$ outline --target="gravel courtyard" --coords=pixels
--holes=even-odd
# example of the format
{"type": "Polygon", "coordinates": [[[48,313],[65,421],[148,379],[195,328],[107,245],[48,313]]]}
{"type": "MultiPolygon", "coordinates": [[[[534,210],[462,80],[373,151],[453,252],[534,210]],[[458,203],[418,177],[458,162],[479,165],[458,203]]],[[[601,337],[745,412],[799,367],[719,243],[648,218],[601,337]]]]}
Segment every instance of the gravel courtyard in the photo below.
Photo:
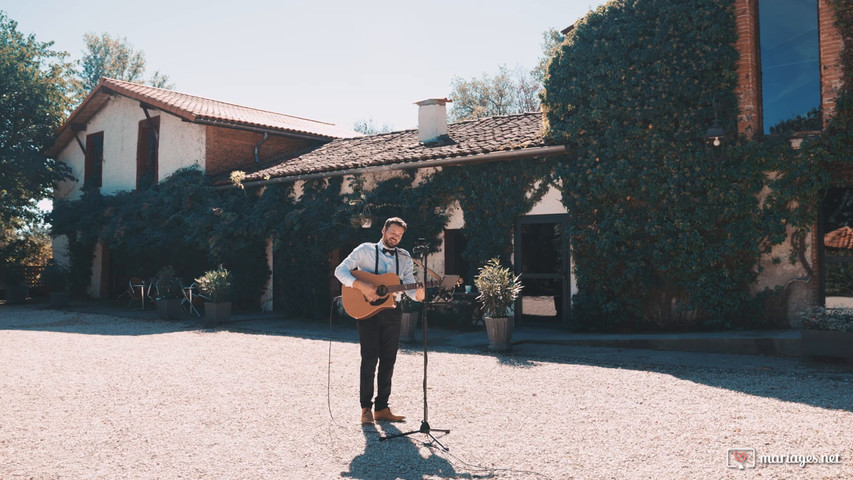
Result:
{"type": "Polygon", "coordinates": [[[295,322],[270,333],[232,329],[198,330],[187,324],[5,305],[0,308],[0,479],[382,479],[490,478],[495,479],[776,479],[780,478],[853,479],[853,367],[791,358],[684,353],[523,344],[511,355],[492,355],[480,349],[437,348],[429,352],[429,422],[433,429],[450,429],[451,434],[433,433],[450,452],[426,444],[430,437],[421,433],[380,442],[378,437],[419,429],[423,415],[423,353],[418,345],[403,347],[398,358],[391,409],[408,417],[407,423],[360,426],[357,387],[358,345],[352,341],[354,327],[337,323],[330,343],[328,325],[295,322]],[[831,463],[803,465],[811,456],[831,463]]]}

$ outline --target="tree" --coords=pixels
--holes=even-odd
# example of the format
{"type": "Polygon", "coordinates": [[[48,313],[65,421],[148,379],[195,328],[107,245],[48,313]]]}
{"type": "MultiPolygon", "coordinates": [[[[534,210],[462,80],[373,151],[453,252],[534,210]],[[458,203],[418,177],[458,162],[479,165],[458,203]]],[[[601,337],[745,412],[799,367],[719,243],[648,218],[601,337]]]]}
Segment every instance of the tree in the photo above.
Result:
{"type": "Polygon", "coordinates": [[[526,105],[519,84],[523,82],[528,83],[524,79],[524,74],[518,71],[513,72],[505,65],[501,65],[495,75],[484,74],[481,78],[464,79],[460,77],[454,77],[451,84],[452,90],[450,95],[453,100],[453,104],[449,115],[451,121],[458,121],[471,120],[491,116],[521,113],[523,109],[522,104],[526,105]]]}
{"type": "MultiPolygon", "coordinates": [[[[80,100],[96,87],[101,77],[107,77],[131,82],[144,83],[144,75],[146,67],[146,62],[144,52],[136,51],[126,38],[114,38],[107,33],[99,35],[88,33],[83,36],[87,47],[80,62],[78,93],[80,100]]],[[[155,87],[171,89],[175,86],[170,84],[168,76],[161,74],[158,69],[147,83],[155,87]]]]}
{"type": "Polygon", "coordinates": [[[551,28],[543,33],[543,42],[541,45],[543,53],[539,60],[539,64],[531,71],[531,76],[541,84],[543,83],[551,60],[555,55],[565,39],[565,36],[558,30],[551,28]]]}
{"type": "Polygon", "coordinates": [[[35,206],[39,200],[50,197],[55,182],[70,177],[68,167],[46,157],[42,152],[53,143],[54,135],[70,103],[70,80],[73,71],[71,63],[66,62],[67,53],[50,50],[53,42],[39,43],[33,35],[25,36],[17,30],[17,22],[8,18],[4,12],[0,11],[0,234],[7,239],[26,225],[38,223],[44,214],[35,206]]]}
{"type": "Polygon", "coordinates": [[[526,72],[519,68],[511,70],[505,65],[501,65],[495,75],[484,74],[481,78],[464,79],[460,77],[454,77],[451,83],[452,90],[450,95],[453,101],[449,117],[451,121],[471,120],[490,116],[515,114],[540,110],[539,96],[548,64],[564,38],[556,29],[550,29],[543,33],[544,41],[542,45],[543,53],[538,65],[530,72],[526,72]]]}
{"type": "Polygon", "coordinates": [[[388,124],[377,125],[372,118],[370,119],[356,121],[353,126],[353,130],[366,135],[370,135],[382,133],[387,133],[392,131],[393,127],[388,124]]]}

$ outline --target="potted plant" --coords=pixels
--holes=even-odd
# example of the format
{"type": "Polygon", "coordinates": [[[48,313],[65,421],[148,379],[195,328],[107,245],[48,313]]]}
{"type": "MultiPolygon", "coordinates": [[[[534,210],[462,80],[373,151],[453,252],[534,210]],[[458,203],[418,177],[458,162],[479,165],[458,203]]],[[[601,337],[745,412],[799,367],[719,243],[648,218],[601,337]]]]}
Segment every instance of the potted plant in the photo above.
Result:
{"type": "Polygon", "coordinates": [[[16,264],[7,264],[3,271],[3,281],[6,304],[17,304],[24,303],[29,294],[29,290],[26,281],[23,266],[16,264]]]}
{"type": "Polygon", "coordinates": [[[479,292],[477,299],[482,305],[484,320],[489,340],[489,351],[509,351],[511,347],[512,330],[514,323],[512,315],[512,308],[522,289],[519,276],[514,276],[509,268],[501,266],[498,258],[492,258],[484,266],[479,268],[475,281],[476,288],[479,292]]]}
{"type": "Polygon", "coordinates": [[[853,309],[847,308],[828,308],[821,306],[815,306],[805,310],[799,316],[802,324],[801,335],[801,346],[804,355],[819,357],[832,357],[853,360],[853,309]]]}
{"type": "Polygon", "coordinates": [[[195,279],[200,293],[206,298],[205,305],[205,326],[210,327],[226,321],[230,318],[232,305],[231,300],[232,281],[230,272],[221,265],[218,268],[206,271],[202,276],[195,279]]]}
{"type": "Polygon", "coordinates": [[[51,259],[42,271],[41,276],[42,283],[46,286],[49,291],[50,301],[50,306],[56,308],[65,306],[69,303],[71,294],[70,289],[70,269],[57,263],[54,259],[51,259]]]}
{"type": "Polygon", "coordinates": [[[165,266],[161,268],[156,277],[156,283],[157,295],[155,300],[158,316],[163,319],[174,319],[179,318],[181,310],[182,288],[175,274],[174,268],[170,266],[165,266]]]}

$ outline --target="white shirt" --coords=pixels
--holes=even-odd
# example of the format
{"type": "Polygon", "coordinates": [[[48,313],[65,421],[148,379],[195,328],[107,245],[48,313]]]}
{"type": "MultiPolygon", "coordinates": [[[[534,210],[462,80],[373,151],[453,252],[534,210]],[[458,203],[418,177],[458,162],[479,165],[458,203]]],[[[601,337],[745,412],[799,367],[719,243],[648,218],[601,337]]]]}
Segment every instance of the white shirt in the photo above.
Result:
{"type": "MultiPolygon", "coordinates": [[[[350,272],[356,269],[374,274],[397,273],[397,263],[399,259],[399,276],[403,283],[410,284],[415,283],[413,262],[409,252],[401,248],[396,248],[396,255],[382,252],[387,248],[380,239],[378,243],[366,242],[355,248],[341,263],[335,270],[335,276],[344,286],[351,287],[356,279],[350,272]],[[377,244],[379,248],[378,271],[374,271],[376,264],[376,248],[377,244]]],[[[409,297],[416,300],[416,289],[404,291],[409,297]]]]}

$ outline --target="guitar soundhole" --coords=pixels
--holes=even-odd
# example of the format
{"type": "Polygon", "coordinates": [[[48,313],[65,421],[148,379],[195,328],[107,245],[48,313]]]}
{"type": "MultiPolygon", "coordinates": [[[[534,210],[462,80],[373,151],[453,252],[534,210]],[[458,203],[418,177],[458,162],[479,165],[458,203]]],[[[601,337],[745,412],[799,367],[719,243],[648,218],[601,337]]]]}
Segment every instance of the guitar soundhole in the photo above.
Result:
{"type": "Polygon", "coordinates": [[[387,296],[388,292],[387,288],[385,285],[381,285],[377,287],[376,292],[379,296],[383,297],[387,296]]]}

